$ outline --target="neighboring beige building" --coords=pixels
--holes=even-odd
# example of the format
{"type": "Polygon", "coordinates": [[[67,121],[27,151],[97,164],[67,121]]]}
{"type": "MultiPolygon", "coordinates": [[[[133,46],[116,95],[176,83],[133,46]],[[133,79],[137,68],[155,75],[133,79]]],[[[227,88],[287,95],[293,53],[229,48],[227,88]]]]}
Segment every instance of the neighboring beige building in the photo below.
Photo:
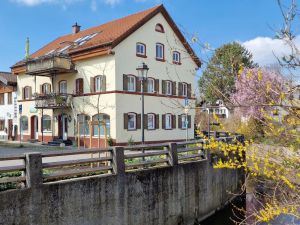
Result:
{"type": "MultiPolygon", "coordinates": [[[[22,109],[21,126],[23,140],[38,140],[51,141],[52,139],[75,140],[79,130],[81,145],[90,146],[90,139],[93,148],[98,146],[99,136],[101,147],[105,144],[104,138],[106,132],[117,146],[125,144],[130,140],[137,143],[141,142],[141,101],[140,82],[137,76],[136,68],[144,61],[150,69],[145,87],[145,142],[149,143],[185,140],[187,131],[185,125],[184,99],[188,98],[191,109],[195,106],[195,100],[194,95],[196,70],[201,66],[200,61],[191,48],[163,6],[161,5],[142,12],[135,14],[98,26],[81,31],[77,23],[73,27],[73,33],[59,38],[50,43],[31,55],[30,59],[22,61],[12,66],[12,72],[18,77],[18,102],[22,109]],[[89,121],[99,121],[104,122],[100,126],[92,124],[92,130],[89,129],[89,121]]],[[[188,138],[194,138],[194,123],[195,111],[192,109],[188,111],[188,138]]]]}

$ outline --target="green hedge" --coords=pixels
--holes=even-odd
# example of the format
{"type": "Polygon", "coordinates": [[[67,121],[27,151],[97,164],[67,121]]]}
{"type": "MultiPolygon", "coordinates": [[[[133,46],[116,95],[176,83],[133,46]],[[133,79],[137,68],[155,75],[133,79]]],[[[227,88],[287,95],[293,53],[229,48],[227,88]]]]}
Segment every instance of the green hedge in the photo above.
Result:
{"type": "MultiPolygon", "coordinates": [[[[0,184],[0,191],[3,191],[11,189],[16,189],[17,187],[17,183],[7,182],[9,183],[4,183],[0,184]]],[[[7,177],[17,177],[22,175],[22,172],[18,171],[20,172],[14,172],[4,173],[0,173],[0,178],[7,177]]]]}

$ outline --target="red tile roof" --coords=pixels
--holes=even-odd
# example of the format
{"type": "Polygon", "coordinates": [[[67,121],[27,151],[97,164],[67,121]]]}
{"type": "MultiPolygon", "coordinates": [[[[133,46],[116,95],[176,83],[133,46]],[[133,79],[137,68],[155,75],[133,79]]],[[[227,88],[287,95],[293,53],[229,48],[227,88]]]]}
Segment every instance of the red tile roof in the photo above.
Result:
{"type": "MultiPolygon", "coordinates": [[[[30,58],[35,58],[43,56],[54,50],[58,51],[66,46],[82,37],[96,33],[99,33],[84,44],[70,48],[67,51],[70,56],[83,54],[85,52],[90,51],[94,49],[111,49],[118,45],[119,43],[144,24],[157,14],[161,12],[164,16],[186,48],[191,55],[196,64],[200,67],[201,63],[199,59],[194,52],[162,4],[144,11],[134,14],[94,27],[81,31],[75,34],[71,34],[60,37],[43,47],[31,55],[30,54],[30,58]]],[[[13,66],[14,67],[21,66],[25,61],[21,61],[13,66]]]]}

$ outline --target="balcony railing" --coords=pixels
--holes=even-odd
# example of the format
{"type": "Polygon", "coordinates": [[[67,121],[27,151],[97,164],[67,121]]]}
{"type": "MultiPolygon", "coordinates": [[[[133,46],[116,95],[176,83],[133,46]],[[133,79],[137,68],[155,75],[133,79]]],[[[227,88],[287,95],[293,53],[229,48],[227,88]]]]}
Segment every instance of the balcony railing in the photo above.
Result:
{"type": "Polygon", "coordinates": [[[73,64],[68,56],[60,55],[50,55],[38,58],[29,60],[26,63],[26,74],[40,76],[51,76],[63,73],[67,73],[76,72],[76,71],[73,64]]]}
{"type": "Polygon", "coordinates": [[[35,104],[35,108],[38,109],[55,109],[66,108],[71,107],[71,103],[72,101],[73,95],[69,94],[53,93],[49,93],[47,94],[34,94],[35,104]]]}

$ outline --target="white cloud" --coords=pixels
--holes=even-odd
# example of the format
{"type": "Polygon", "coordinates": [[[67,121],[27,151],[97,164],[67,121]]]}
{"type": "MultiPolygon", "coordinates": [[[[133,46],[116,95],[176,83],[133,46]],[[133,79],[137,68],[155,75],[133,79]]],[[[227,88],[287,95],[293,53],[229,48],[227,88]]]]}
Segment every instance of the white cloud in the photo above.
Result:
{"type": "Polygon", "coordinates": [[[104,0],[105,4],[107,4],[113,7],[114,6],[122,2],[120,1],[122,0],[105,0],[105,2],[104,0]]]}
{"type": "Polygon", "coordinates": [[[97,4],[96,0],[92,0],[91,3],[90,7],[93,12],[96,12],[97,10],[97,4]]]}
{"type": "Polygon", "coordinates": [[[44,4],[60,4],[64,6],[65,6],[82,0],[11,0],[11,2],[13,2],[24,5],[29,6],[34,6],[44,4]]]}
{"type": "MultiPolygon", "coordinates": [[[[269,37],[258,37],[256,38],[242,43],[242,45],[246,48],[253,54],[253,58],[255,62],[262,66],[273,64],[277,63],[278,62],[276,57],[280,58],[291,53],[291,49],[284,41],[276,39],[273,39],[269,37]]],[[[300,36],[296,36],[295,41],[296,45],[300,47],[300,36]]]]}

